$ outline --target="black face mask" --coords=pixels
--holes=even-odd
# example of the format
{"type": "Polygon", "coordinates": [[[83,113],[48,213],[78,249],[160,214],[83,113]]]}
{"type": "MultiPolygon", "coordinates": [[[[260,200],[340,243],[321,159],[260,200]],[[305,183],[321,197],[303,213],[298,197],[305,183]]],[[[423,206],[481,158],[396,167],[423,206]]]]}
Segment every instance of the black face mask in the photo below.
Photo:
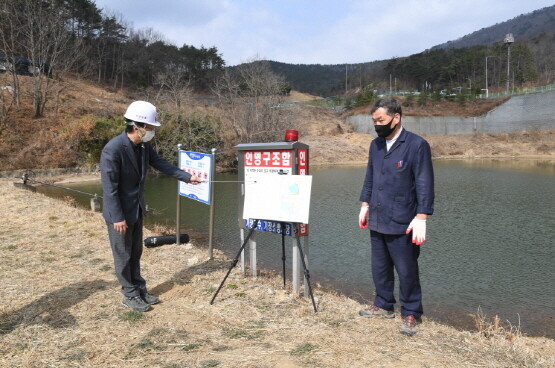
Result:
{"type": "Polygon", "coordinates": [[[380,137],[387,137],[392,133],[395,128],[392,128],[391,126],[394,119],[394,116],[389,123],[385,125],[374,125],[375,130],[379,138],[380,137]]]}

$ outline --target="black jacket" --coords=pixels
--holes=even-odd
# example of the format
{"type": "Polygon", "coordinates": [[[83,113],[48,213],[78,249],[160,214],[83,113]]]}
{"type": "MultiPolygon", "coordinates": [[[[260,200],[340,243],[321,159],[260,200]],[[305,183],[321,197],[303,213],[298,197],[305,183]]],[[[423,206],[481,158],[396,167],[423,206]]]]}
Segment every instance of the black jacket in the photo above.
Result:
{"type": "Polygon", "coordinates": [[[103,216],[108,223],[122,222],[125,218],[128,225],[133,224],[138,220],[139,208],[145,213],[144,192],[145,179],[150,165],[165,174],[185,182],[189,182],[191,175],[176,167],[159,156],[152,147],[150,143],[140,143],[142,154],[142,169],[139,169],[132,143],[125,132],[114,138],[107,143],[102,152],[100,162],[103,196],[103,216]]]}

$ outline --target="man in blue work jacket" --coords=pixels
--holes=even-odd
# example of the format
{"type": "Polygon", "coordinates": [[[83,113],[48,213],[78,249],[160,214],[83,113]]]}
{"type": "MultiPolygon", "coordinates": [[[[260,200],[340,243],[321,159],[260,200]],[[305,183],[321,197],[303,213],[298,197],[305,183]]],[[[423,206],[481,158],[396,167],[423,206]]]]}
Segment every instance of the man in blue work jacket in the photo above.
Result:
{"type": "Polygon", "coordinates": [[[394,295],[394,268],[398,273],[402,323],[400,333],[411,336],[416,333],[418,321],[423,313],[421,288],[419,278],[418,259],[421,244],[426,240],[426,217],[433,214],[434,194],[434,178],[430,146],[423,138],[404,129],[401,124],[402,110],[399,101],[393,98],[385,98],[377,101],[370,111],[378,137],[371,142],[366,175],[360,197],[361,207],[359,218],[359,227],[364,228],[369,227],[370,231],[372,254],[371,258],[372,274],[376,290],[376,294],[373,304],[358,313],[364,317],[376,317],[395,318],[394,307],[396,301],[394,295]]]}
{"type": "Polygon", "coordinates": [[[140,272],[140,263],[143,247],[143,218],[145,214],[144,187],[149,166],[152,166],[163,173],[190,184],[199,184],[201,179],[174,166],[158,155],[149,141],[155,136],[155,127],[162,125],[157,120],[157,112],[155,106],[145,101],[135,101],[129,105],[124,116],[127,124],[125,131],[107,143],[102,152],[100,162],[103,193],[103,216],[107,224],[109,238],[114,259],[115,271],[123,296],[122,304],[134,310],[143,312],[149,310],[151,305],[159,302],[159,298],[147,291],[146,283],[140,272]]]}

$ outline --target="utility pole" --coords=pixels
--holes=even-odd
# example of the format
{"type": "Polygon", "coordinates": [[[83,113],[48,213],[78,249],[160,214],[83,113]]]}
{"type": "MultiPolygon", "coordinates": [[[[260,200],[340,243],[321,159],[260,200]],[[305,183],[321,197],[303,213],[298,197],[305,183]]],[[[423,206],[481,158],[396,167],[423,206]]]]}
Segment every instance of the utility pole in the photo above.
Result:
{"type": "Polygon", "coordinates": [[[506,89],[507,91],[507,95],[509,94],[510,82],[510,49],[511,45],[514,41],[514,38],[512,33],[507,33],[504,39],[504,43],[507,44],[508,48],[507,68],[507,85],[506,89]]]}
{"type": "Polygon", "coordinates": [[[391,97],[392,93],[392,76],[390,73],[389,84],[389,91],[390,89],[389,93],[390,92],[389,94],[391,97]]]}
{"type": "Polygon", "coordinates": [[[345,70],[345,96],[347,96],[347,66],[348,66],[346,63],[345,70]]]}
{"type": "Polygon", "coordinates": [[[489,96],[489,92],[488,77],[488,58],[492,57],[496,57],[494,56],[486,56],[485,59],[485,84],[486,98],[490,97],[489,96]]]}

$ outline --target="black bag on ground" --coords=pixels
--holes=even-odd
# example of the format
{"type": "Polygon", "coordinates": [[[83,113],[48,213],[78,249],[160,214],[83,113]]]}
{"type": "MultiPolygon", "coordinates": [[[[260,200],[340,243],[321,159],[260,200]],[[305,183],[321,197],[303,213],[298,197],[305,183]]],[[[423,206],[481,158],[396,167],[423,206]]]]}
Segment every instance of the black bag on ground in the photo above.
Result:
{"type": "MultiPolygon", "coordinates": [[[[166,236],[148,237],[144,239],[144,245],[148,248],[157,247],[163,245],[176,243],[176,236],[174,235],[170,235],[166,236]]],[[[188,234],[181,234],[180,237],[180,244],[184,244],[189,242],[189,238],[188,234]]]]}

